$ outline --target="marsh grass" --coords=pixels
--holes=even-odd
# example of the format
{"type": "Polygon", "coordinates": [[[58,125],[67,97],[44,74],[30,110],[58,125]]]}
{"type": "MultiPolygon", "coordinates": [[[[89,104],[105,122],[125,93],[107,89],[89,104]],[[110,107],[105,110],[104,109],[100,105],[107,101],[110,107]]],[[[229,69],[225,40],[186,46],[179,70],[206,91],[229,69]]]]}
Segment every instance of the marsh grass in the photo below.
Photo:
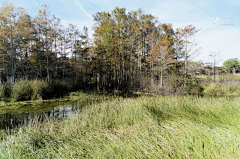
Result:
{"type": "Polygon", "coordinates": [[[205,75],[201,75],[196,77],[201,80],[201,86],[203,89],[203,93],[204,95],[208,95],[231,96],[240,96],[240,75],[238,74],[234,75],[216,75],[216,80],[214,83],[213,76],[205,75]]]}
{"type": "Polygon", "coordinates": [[[24,101],[29,100],[42,99],[42,94],[44,94],[44,90],[48,88],[48,83],[46,81],[40,80],[21,80],[23,81],[19,81],[13,86],[12,97],[13,101],[24,101]]]}
{"type": "Polygon", "coordinates": [[[215,95],[227,95],[231,96],[231,95],[235,96],[233,95],[239,96],[240,94],[240,82],[236,82],[232,83],[208,83],[202,84],[202,86],[204,89],[203,93],[205,94],[212,95],[210,94],[215,95]]]}
{"type": "Polygon", "coordinates": [[[176,96],[169,96],[165,97],[157,96],[155,97],[141,97],[133,99],[127,98],[109,99],[99,104],[95,104],[85,107],[72,118],[64,120],[60,122],[50,119],[40,124],[37,119],[31,124],[26,127],[21,128],[18,133],[8,136],[0,143],[0,158],[239,158],[240,156],[240,121],[239,117],[240,111],[239,106],[240,98],[224,97],[219,98],[186,96],[182,97],[176,96]]]}
{"type": "Polygon", "coordinates": [[[0,88],[0,96],[6,98],[10,98],[12,94],[13,90],[13,88],[11,84],[7,83],[3,83],[0,88]]]}
{"type": "Polygon", "coordinates": [[[1,101],[21,101],[36,100],[41,99],[39,100],[46,99],[59,98],[64,96],[73,91],[77,91],[80,89],[81,85],[73,80],[72,79],[58,80],[50,80],[50,82],[48,82],[44,80],[39,80],[35,79],[37,80],[23,80],[17,81],[14,85],[7,83],[3,83],[0,88],[0,97],[1,101]]]}
{"type": "MultiPolygon", "coordinates": [[[[232,75],[234,74],[229,74],[225,75],[217,75],[215,76],[217,78],[215,79],[221,82],[225,81],[234,80],[236,81],[237,79],[239,82],[240,78],[240,74],[232,75]]],[[[214,76],[213,75],[197,75],[199,76],[195,76],[198,78],[208,80],[213,80],[214,78],[214,76]]]]}

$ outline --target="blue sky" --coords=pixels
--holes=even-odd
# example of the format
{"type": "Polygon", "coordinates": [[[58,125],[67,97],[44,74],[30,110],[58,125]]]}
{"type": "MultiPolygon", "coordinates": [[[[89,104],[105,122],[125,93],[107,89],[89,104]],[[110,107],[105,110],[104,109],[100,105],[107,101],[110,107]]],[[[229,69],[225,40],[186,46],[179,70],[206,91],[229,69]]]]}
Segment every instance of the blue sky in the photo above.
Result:
{"type": "Polygon", "coordinates": [[[201,30],[194,37],[199,44],[198,46],[202,48],[199,56],[193,60],[202,60],[205,62],[211,62],[212,60],[207,56],[212,52],[219,51],[221,55],[219,65],[220,65],[226,60],[230,58],[236,58],[240,59],[240,1],[238,0],[171,0],[116,0],[44,0],[7,0],[13,3],[17,6],[23,6],[27,9],[28,13],[35,17],[39,8],[39,4],[47,4],[51,13],[62,19],[62,23],[66,25],[70,23],[76,24],[81,29],[86,25],[89,29],[90,34],[92,34],[92,27],[94,23],[91,15],[99,11],[112,11],[116,6],[121,7],[125,7],[127,11],[136,10],[141,7],[146,13],[150,13],[158,17],[159,21],[162,23],[172,23],[175,28],[182,27],[191,23],[201,30]]]}

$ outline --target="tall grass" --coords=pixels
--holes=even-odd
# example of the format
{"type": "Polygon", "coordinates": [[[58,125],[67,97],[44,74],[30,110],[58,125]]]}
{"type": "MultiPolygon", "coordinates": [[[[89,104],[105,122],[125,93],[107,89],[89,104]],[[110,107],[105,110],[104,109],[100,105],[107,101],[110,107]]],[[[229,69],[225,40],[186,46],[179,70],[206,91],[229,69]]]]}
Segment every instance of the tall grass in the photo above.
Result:
{"type": "Polygon", "coordinates": [[[240,82],[228,83],[215,83],[211,82],[213,83],[208,83],[202,84],[202,86],[204,89],[203,93],[206,94],[223,95],[240,95],[240,82]]]}
{"type": "Polygon", "coordinates": [[[3,84],[0,89],[0,96],[2,99],[5,98],[11,98],[13,102],[14,101],[22,101],[40,99],[46,99],[55,98],[61,97],[72,91],[76,91],[80,89],[80,85],[73,80],[71,79],[68,79],[64,80],[52,80],[48,83],[47,81],[43,80],[22,80],[18,81],[15,85],[13,85],[6,83],[3,84]]]}
{"type": "MultiPolygon", "coordinates": [[[[229,74],[225,75],[217,75],[215,76],[216,80],[222,82],[232,80],[236,80],[234,81],[238,80],[239,82],[240,78],[240,74],[232,75],[234,74],[229,74]]],[[[212,75],[200,75],[196,77],[198,78],[208,80],[213,80],[214,78],[214,76],[212,75]]]]}
{"type": "Polygon", "coordinates": [[[0,88],[0,96],[3,97],[7,98],[11,97],[13,90],[11,89],[13,89],[11,84],[7,83],[3,83],[0,88]]]}
{"type": "Polygon", "coordinates": [[[38,99],[42,99],[42,94],[44,94],[44,90],[47,89],[48,85],[46,81],[38,80],[33,80],[31,81],[27,80],[24,80],[17,82],[13,87],[12,99],[18,101],[31,100],[38,99]]]}
{"type": "Polygon", "coordinates": [[[175,96],[159,97],[142,97],[134,99],[112,99],[99,104],[95,104],[84,108],[72,118],[59,122],[50,119],[42,123],[36,121],[26,127],[21,128],[18,133],[6,137],[0,144],[0,158],[240,158],[240,121],[239,116],[240,112],[239,105],[240,98],[232,98],[228,97],[214,98],[208,97],[202,98],[189,96],[181,97],[175,96]]]}
{"type": "Polygon", "coordinates": [[[240,75],[216,75],[216,79],[214,83],[213,76],[207,75],[199,75],[201,76],[197,76],[201,81],[201,85],[203,89],[203,94],[212,95],[226,95],[230,96],[232,95],[239,96],[240,94],[240,75]]]}

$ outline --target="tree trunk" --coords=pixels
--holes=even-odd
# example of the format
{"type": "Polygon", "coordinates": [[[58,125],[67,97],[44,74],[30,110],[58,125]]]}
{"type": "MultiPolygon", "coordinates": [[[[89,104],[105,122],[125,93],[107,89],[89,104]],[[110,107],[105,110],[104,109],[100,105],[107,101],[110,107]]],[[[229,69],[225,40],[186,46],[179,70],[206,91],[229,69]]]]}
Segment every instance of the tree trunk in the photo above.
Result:
{"type": "Polygon", "coordinates": [[[131,47],[130,56],[130,86],[132,87],[133,71],[132,68],[132,55],[133,47],[131,47]]]}
{"type": "Polygon", "coordinates": [[[15,59],[14,50],[13,43],[12,28],[12,24],[11,26],[11,31],[10,35],[11,43],[11,80],[12,84],[15,84],[15,59]]]}
{"type": "Polygon", "coordinates": [[[49,63],[48,56],[47,57],[47,78],[48,84],[50,81],[49,68],[49,63]]]}
{"type": "Polygon", "coordinates": [[[160,88],[164,87],[163,86],[163,67],[161,65],[160,76],[160,88]]]}
{"type": "Polygon", "coordinates": [[[185,47],[185,51],[184,58],[185,58],[184,65],[184,86],[186,86],[187,72],[187,53],[188,55],[187,50],[187,40],[186,38],[185,47]]]}
{"type": "Polygon", "coordinates": [[[40,66],[40,78],[42,81],[42,61],[41,59],[40,66]]]}
{"type": "Polygon", "coordinates": [[[153,62],[152,60],[150,64],[151,76],[151,86],[152,88],[154,83],[153,74],[153,69],[152,71],[153,67],[153,62]]]}

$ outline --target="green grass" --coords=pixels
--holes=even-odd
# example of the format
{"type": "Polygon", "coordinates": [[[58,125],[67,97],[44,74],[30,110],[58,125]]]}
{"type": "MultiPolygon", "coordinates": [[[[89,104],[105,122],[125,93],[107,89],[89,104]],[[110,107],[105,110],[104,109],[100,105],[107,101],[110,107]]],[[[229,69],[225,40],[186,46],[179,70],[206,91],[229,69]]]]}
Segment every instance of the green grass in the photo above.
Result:
{"type": "Polygon", "coordinates": [[[186,97],[171,96],[165,97],[157,96],[155,97],[143,97],[132,99],[109,99],[100,104],[96,104],[84,107],[82,111],[77,113],[73,118],[65,120],[60,123],[50,119],[41,124],[36,121],[32,124],[26,127],[21,128],[18,133],[6,137],[0,144],[0,158],[240,158],[240,111],[239,107],[240,98],[224,97],[217,98],[209,97],[184,96],[186,97]]]}
{"type": "MultiPolygon", "coordinates": [[[[215,76],[216,80],[222,81],[229,80],[240,80],[240,74],[232,75],[234,74],[228,74],[224,75],[217,75],[215,76]]],[[[213,80],[214,78],[214,76],[212,75],[201,75],[197,76],[197,78],[209,80],[213,80]]]]}
{"type": "Polygon", "coordinates": [[[237,75],[216,75],[216,82],[213,81],[213,76],[205,75],[201,75],[196,77],[202,80],[201,85],[202,89],[203,87],[203,91],[202,93],[206,95],[218,95],[223,96],[221,95],[228,96],[240,96],[240,75],[236,74],[237,75]]]}
{"type": "Polygon", "coordinates": [[[80,83],[73,80],[74,79],[56,80],[50,80],[50,82],[48,82],[44,80],[40,80],[36,79],[37,80],[23,80],[17,81],[14,85],[7,83],[3,83],[0,88],[0,100],[3,101],[21,101],[38,100],[47,99],[60,98],[67,95],[71,92],[77,91],[80,89],[81,85],[80,83]]]}
{"type": "Polygon", "coordinates": [[[240,90],[239,83],[226,83],[222,84],[216,83],[206,83],[202,84],[203,89],[204,87],[203,94],[210,95],[220,95],[235,96],[239,96],[240,94],[240,90]]]}

